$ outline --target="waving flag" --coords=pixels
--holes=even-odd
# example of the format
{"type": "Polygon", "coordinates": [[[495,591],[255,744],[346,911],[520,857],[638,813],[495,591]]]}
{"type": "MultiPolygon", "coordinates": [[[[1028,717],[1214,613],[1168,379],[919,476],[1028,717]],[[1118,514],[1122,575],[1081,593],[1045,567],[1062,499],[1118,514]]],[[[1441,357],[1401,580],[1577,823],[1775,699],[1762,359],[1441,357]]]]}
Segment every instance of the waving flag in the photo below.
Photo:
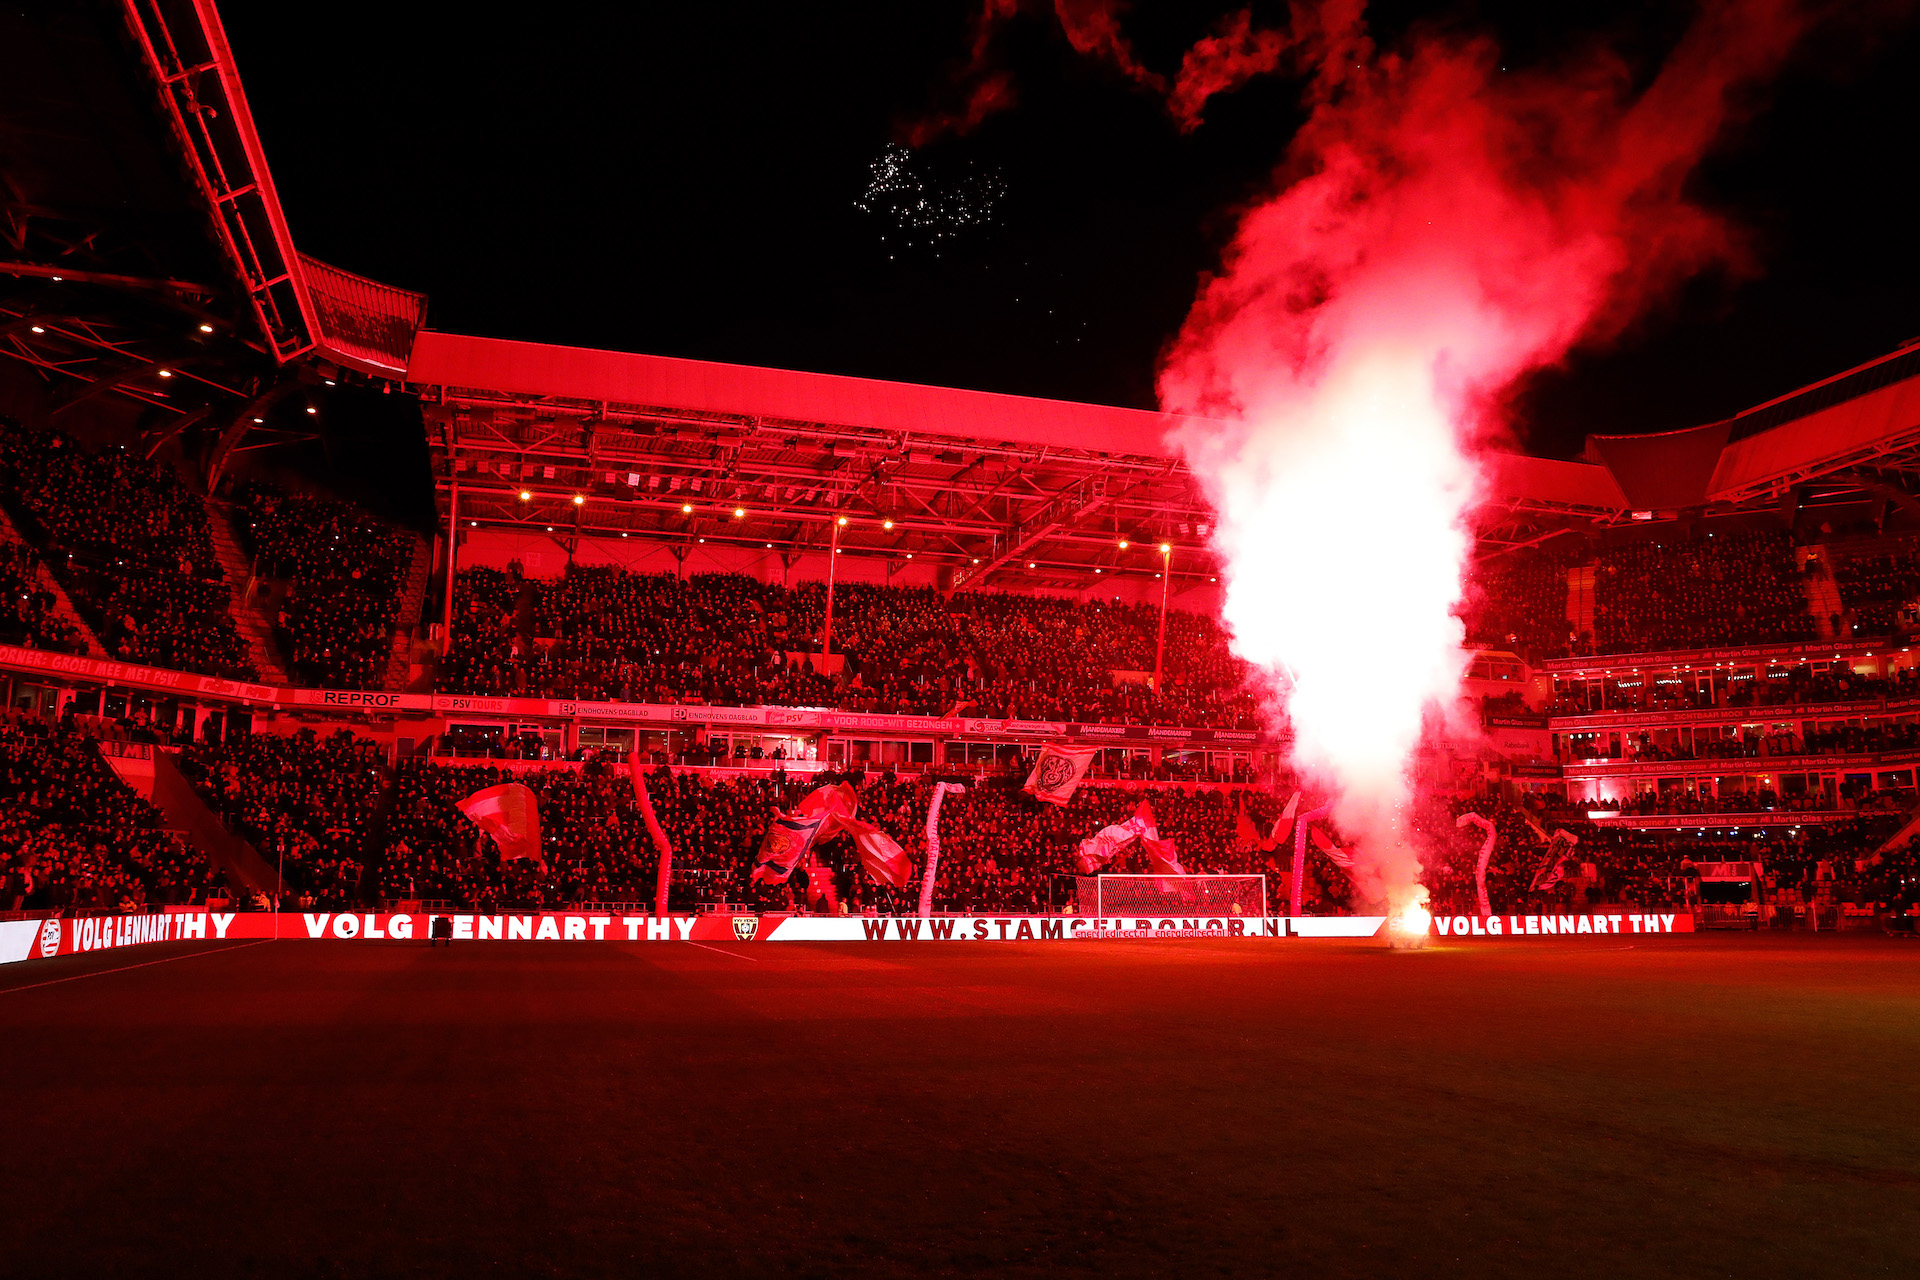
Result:
{"type": "Polygon", "coordinates": [[[1186,876],[1188,873],[1179,860],[1175,843],[1172,839],[1159,839],[1142,837],[1141,843],[1152,869],[1156,874],[1172,876],[1186,876]]]}
{"type": "Polygon", "coordinates": [[[826,820],[824,815],[785,814],[776,810],[764,838],[749,879],[751,883],[783,884],[788,880],[794,868],[808,852],[826,820]]]}
{"type": "Polygon", "coordinates": [[[526,858],[545,868],[541,847],[537,799],[529,787],[518,783],[506,783],[484,789],[456,802],[456,808],[475,823],[493,839],[503,860],[526,858]]]}
{"type": "Polygon", "coordinates": [[[1573,860],[1573,849],[1578,843],[1578,837],[1563,829],[1557,829],[1550,840],[1546,858],[1534,875],[1531,885],[1531,892],[1541,893],[1549,891],[1560,884],[1567,877],[1567,864],[1573,860]]]}
{"type": "Polygon", "coordinates": [[[1091,874],[1110,861],[1135,839],[1142,838],[1158,841],[1159,837],[1155,818],[1148,802],[1142,801],[1133,816],[1121,823],[1109,825],[1082,841],[1076,852],[1076,864],[1083,874],[1091,874]]]}
{"type": "Polygon", "coordinates": [[[1271,852],[1283,847],[1292,834],[1301,793],[1296,791],[1290,798],[1283,812],[1276,820],[1264,851],[1271,852]]]}
{"type": "Polygon", "coordinates": [[[1023,789],[1040,801],[1059,805],[1066,805],[1084,777],[1098,748],[1066,748],[1049,745],[1044,747],[1023,789]]]}
{"type": "Polygon", "coordinates": [[[1334,863],[1344,869],[1350,870],[1353,862],[1352,854],[1338,846],[1319,828],[1312,828],[1309,833],[1316,847],[1334,863]]]}
{"type": "Polygon", "coordinates": [[[863,867],[872,878],[897,887],[905,887],[912,875],[911,860],[898,843],[876,826],[851,817],[836,818],[836,830],[853,838],[863,867]]]}
{"type": "Polygon", "coordinates": [[[896,841],[875,825],[857,819],[858,795],[848,783],[817,788],[801,800],[792,814],[775,813],[749,881],[759,883],[784,883],[803,857],[811,857],[814,844],[844,834],[853,841],[864,869],[872,878],[900,888],[912,877],[911,859],[896,841]]]}

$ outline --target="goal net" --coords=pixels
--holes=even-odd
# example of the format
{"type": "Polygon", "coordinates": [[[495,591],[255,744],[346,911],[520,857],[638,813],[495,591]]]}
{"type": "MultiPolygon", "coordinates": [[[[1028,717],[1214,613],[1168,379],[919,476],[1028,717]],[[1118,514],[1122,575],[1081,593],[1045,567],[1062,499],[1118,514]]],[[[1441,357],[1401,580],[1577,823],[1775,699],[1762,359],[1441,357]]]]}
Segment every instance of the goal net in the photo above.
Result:
{"type": "Polygon", "coordinates": [[[1261,917],[1266,915],[1266,877],[1262,875],[1104,875],[1077,878],[1077,912],[1094,918],[1207,916],[1212,917],[1261,917]]]}

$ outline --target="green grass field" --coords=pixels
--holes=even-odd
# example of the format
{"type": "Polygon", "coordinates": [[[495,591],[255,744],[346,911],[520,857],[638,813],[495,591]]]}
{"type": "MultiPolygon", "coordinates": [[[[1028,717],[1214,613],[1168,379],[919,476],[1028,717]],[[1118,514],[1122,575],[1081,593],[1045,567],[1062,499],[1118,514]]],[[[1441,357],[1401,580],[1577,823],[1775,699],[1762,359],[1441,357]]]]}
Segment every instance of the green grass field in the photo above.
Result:
{"type": "Polygon", "coordinates": [[[1157,1275],[1920,1275],[1920,945],[1868,938],[1688,937],[1440,946],[1414,955],[1347,943],[1132,942],[983,946],[484,943],[437,950],[415,943],[168,944],[21,964],[0,972],[0,1083],[10,1112],[0,1269],[11,1276],[174,1274],[289,1276],[1018,1274],[1157,1275]]]}

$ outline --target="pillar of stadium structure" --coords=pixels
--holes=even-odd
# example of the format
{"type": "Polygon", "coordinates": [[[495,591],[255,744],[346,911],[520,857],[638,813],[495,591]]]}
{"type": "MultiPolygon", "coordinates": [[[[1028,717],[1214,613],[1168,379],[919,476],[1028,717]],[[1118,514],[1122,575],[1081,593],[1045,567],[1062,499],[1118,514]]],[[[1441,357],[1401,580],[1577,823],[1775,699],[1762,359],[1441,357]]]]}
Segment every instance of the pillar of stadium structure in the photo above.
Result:
{"type": "Polygon", "coordinates": [[[443,654],[451,650],[451,618],[453,603],[455,578],[457,573],[457,528],[459,501],[458,479],[449,461],[449,489],[447,547],[441,642],[443,654]]]}
{"type": "Polygon", "coordinates": [[[1164,542],[1159,546],[1164,561],[1161,577],[1163,587],[1160,608],[1153,687],[1156,694],[1164,696],[1163,681],[1164,649],[1171,576],[1170,562],[1171,544],[1164,542]]]}
{"type": "Polygon", "coordinates": [[[451,620],[457,564],[459,495],[457,462],[458,434],[457,418],[449,412],[444,419],[446,462],[449,491],[446,566],[443,599],[442,629],[440,655],[445,656],[451,650],[451,620]]]}
{"type": "Polygon", "coordinates": [[[847,524],[847,517],[843,515],[836,518],[830,526],[830,543],[822,641],[822,659],[821,674],[826,674],[826,659],[831,652],[835,580],[838,560],[838,545],[840,530],[847,524]]]}

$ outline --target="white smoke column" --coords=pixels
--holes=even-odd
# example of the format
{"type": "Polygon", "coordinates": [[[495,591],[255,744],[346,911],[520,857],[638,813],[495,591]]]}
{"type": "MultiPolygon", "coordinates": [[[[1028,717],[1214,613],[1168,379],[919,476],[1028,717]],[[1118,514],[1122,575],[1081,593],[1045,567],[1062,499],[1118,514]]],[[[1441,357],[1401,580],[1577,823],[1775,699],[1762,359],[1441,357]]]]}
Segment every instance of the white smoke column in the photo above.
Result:
{"type": "Polygon", "coordinates": [[[1214,541],[1224,567],[1225,617],[1240,655],[1276,675],[1294,735],[1293,764],[1334,797],[1334,818],[1354,841],[1356,886],[1365,905],[1398,908],[1425,898],[1408,838],[1409,766],[1429,710],[1452,708],[1464,668],[1458,604],[1484,443],[1499,433],[1499,398],[1521,374],[1560,359],[1576,340],[1615,330],[1666,283],[1730,253],[1724,226],[1682,199],[1680,182],[1719,129],[1730,84],[1772,70],[1799,29],[1788,0],[1710,3],[1654,81],[1636,98],[1625,66],[1602,51],[1581,65],[1510,74],[1489,42],[1428,38],[1402,54],[1376,55],[1357,28],[1357,6],[1331,2],[1321,9],[1332,50],[1314,88],[1315,110],[1292,144],[1279,193],[1246,214],[1217,276],[1207,281],[1160,375],[1164,407],[1200,418],[1175,437],[1218,512],[1214,541]]]}

